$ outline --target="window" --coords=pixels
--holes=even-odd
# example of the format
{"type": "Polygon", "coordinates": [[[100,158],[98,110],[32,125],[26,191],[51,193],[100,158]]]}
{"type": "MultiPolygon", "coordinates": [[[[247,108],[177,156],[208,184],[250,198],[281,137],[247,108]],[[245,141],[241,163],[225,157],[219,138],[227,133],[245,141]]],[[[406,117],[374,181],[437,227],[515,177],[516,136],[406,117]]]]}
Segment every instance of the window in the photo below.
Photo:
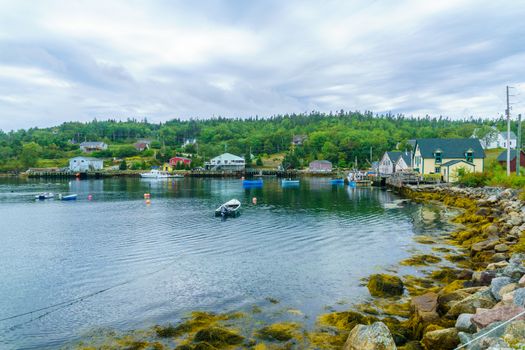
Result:
{"type": "Polygon", "coordinates": [[[465,155],[466,159],[466,161],[472,163],[473,161],[473,152],[471,151],[467,151],[465,155]]]}
{"type": "Polygon", "coordinates": [[[436,151],[434,154],[435,158],[435,163],[437,164],[441,164],[442,160],[442,153],[440,151],[436,151]]]}
{"type": "Polygon", "coordinates": [[[435,167],[435,173],[438,174],[440,173],[440,167],[435,167]]]}

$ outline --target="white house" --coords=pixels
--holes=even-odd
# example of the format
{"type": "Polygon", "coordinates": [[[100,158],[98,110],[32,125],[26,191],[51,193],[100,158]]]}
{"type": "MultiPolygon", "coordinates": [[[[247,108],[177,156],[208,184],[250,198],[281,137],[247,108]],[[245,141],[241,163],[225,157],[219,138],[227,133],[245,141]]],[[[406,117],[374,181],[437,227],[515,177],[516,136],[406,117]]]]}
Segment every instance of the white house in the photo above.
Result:
{"type": "Polygon", "coordinates": [[[91,152],[96,151],[105,150],[109,147],[108,146],[106,143],[102,142],[82,142],[80,145],[80,149],[84,152],[91,152]]]}
{"type": "Polygon", "coordinates": [[[101,159],[90,157],[77,157],[69,159],[69,170],[76,172],[83,172],[103,169],[103,160],[101,159]]]}
{"type": "MultiPolygon", "coordinates": [[[[478,137],[478,129],[476,129],[471,137],[474,138],[479,138],[482,146],[485,150],[486,149],[507,148],[507,131],[501,132],[495,127],[492,127],[492,131],[488,133],[482,137],[478,137]]],[[[511,149],[515,149],[517,144],[517,138],[514,132],[510,131],[510,140],[509,144],[511,149]]]]}
{"type": "Polygon", "coordinates": [[[244,158],[228,153],[224,153],[210,160],[210,162],[206,164],[209,169],[216,170],[224,170],[235,171],[244,170],[245,166],[245,162],[244,158]]]}
{"type": "Polygon", "coordinates": [[[394,167],[395,171],[395,172],[411,170],[412,168],[412,152],[402,152],[395,163],[394,167]]]}
{"type": "Polygon", "coordinates": [[[395,164],[401,156],[403,152],[398,151],[394,151],[392,152],[385,152],[382,158],[379,163],[379,173],[383,175],[389,175],[395,172],[396,170],[395,164]]]}

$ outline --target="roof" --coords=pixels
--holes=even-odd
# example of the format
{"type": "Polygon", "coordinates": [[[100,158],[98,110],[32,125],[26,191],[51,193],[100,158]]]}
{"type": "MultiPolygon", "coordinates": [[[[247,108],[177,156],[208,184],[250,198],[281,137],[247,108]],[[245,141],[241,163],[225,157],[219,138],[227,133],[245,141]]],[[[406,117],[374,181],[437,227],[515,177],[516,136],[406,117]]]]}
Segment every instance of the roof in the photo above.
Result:
{"type": "MultiPolygon", "coordinates": [[[[510,131],[510,139],[517,139],[517,138],[516,134],[512,131],[510,131]]],[[[507,132],[500,132],[500,136],[504,139],[508,138],[507,137],[507,132]]]]}
{"type": "Polygon", "coordinates": [[[315,160],[311,162],[310,163],[310,164],[317,163],[326,164],[331,164],[329,165],[333,164],[329,161],[325,160],[315,160]]]}
{"type": "Polygon", "coordinates": [[[411,160],[412,156],[412,152],[402,152],[399,158],[398,157],[398,161],[401,157],[405,163],[405,164],[409,166],[412,162],[411,160]]]}
{"type": "Polygon", "coordinates": [[[396,162],[399,158],[401,156],[402,152],[398,151],[392,151],[390,152],[386,152],[391,161],[396,162]]]}
{"type": "Polygon", "coordinates": [[[103,159],[93,157],[89,157],[77,156],[78,157],[74,157],[69,160],[80,159],[82,159],[92,161],[103,161],[103,159]]]}
{"type": "MultiPolygon", "coordinates": [[[[505,150],[501,152],[497,158],[497,161],[501,162],[502,161],[506,161],[507,159],[507,151],[505,150]]],[[[517,152],[515,149],[511,149],[510,152],[510,160],[514,160],[516,158],[517,152]]],[[[521,153],[524,153],[522,150],[521,153]]]]}
{"type": "Polygon", "coordinates": [[[179,159],[184,160],[191,161],[191,159],[185,157],[179,156],[173,156],[175,157],[171,157],[170,160],[175,159],[179,159]]]}
{"type": "Polygon", "coordinates": [[[467,151],[471,149],[474,158],[485,158],[485,153],[480,143],[479,139],[469,138],[453,138],[449,139],[416,139],[416,147],[419,147],[422,158],[434,158],[434,152],[438,150],[442,151],[442,158],[464,158],[467,151]]]}
{"type": "Polygon", "coordinates": [[[104,142],[83,142],[79,145],[82,146],[101,146],[105,144],[104,142]]]}
{"type": "Polygon", "coordinates": [[[454,160],[441,164],[442,167],[448,167],[454,165],[458,163],[465,163],[472,166],[476,166],[472,163],[468,162],[465,160],[454,160]]]}
{"type": "Polygon", "coordinates": [[[212,158],[212,160],[225,160],[223,159],[232,160],[243,160],[244,162],[244,158],[242,158],[238,156],[234,155],[230,153],[224,153],[216,157],[212,158]]]}

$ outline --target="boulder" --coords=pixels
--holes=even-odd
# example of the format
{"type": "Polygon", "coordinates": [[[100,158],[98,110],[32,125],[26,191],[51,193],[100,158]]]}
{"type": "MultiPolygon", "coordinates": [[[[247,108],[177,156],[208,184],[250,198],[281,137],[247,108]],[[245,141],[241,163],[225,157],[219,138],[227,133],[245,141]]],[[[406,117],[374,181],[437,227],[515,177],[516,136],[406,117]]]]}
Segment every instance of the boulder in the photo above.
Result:
{"type": "Polygon", "coordinates": [[[471,317],[472,319],[473,314],[464,313],[459,315],[456,321],[455,328],[459,331],[470,333],[474,333],[476,331],[476,327],[472,322],[471,317]]]}
{"type": "Polygon", "coordinates": [[[513,260],[512,257],[510,261],[509,259],[509,264],[501,271],[502,275],[506,276],[512,279],[513,280],[518,281],[525,273],[525,266],[522,265],[521,261],[513,260]]]}
{"type": "MultiPolygon", "coordinates": [[[[507,266],[508,264],[508,262],[506,261],[499,261],[490,264],[485,268],[488,270],[492,270],[501,269],[507,266]]],[[[493,257],[497,255],[502,253],[496,253],[498,254],[494,254],[493,257]]]]}
{"type": "Polygon", "coordinates": [[[348,337],[342,350],[397,350],[393,339],[386,325],[381,322],[376,322],[368,326],[360,324],[353,328],[348,337]]]}
{"type": "Polygon", "coordinates": [[[492,308],[496,303],[496,301],[489,290],[484,290],[475,293],[453,304],[446,316],[449,318],[454,318],[463,313],[475,313],[477,308],[492,308]]]}
{"type": "Polygon", "coordinates": [[[499,244],[497,244],[494,248],[494,250],[498,253],[503,253],[508,251],[509,249],[508,245],[503,243],[499,244]]]}
{"type": "Polygon", "coordinates": [[[518,283],[519,286],[521,287],[525,287],[525,275],[523,275],[520,279],[518,283]]]}
{"type": "Polygon", "coordinates": [[[460,342],[457,329],[455,328],[446,328],[448,329],[437,330],[425,333],[421,342],[427,350],[435,349],[450,350],[455,349],[460,342]]]}
{"type": "Polygon", "coordinates": [[[375,274],[370,276],[369,281],[367,286],[371,295],[377,297],[382,297],[397,296],[402,295],[404,290],[404,286],[402,280],[398,277],[393,275],[383,274],[375,274]]]}
{"type": "Polygon", "coordinates": [[[474,244],[472,245],[471,250],[473,254],[480,252],[484,250],[490,250],[494,248],[499,242],[499,240],[494,238],[490,239],[488,239],[474,244]]]}
{"type": "Polygon", "coordinates": [[[507,222],[512,226],[517,226],[521,225],[522,221],[522,218],[520,214],[516,212],[510,212],[509,214],[509,218],[507,222]]]}
{"type": "Polygon", "coordinates": [[[496,272],[494,271],[477,271],[473,273],[472,278],[472,282],[476,285],[481,286],[490,285],[491,282],[494,277],[496,277],[496,272]]]}
{"type": "Polygon", "coordinates": [[[412,327],[412,332],[416,337],[420,337],[423,330],[428,326],[439,321],[439,315],[437,311],[438,303],[438,294],[431,292],[423,295],[412,298],[411,303],[411,311],[410,322],[409,322],[412,327]]]}
{"type": "Polygon", "coordinates": [[[501,301],[503,300],[503,296],[513,291],[518,288],[518,284],[516,283],[511,283],[501,288],[498,293],[501,301]]]}
{"type": "Polygon", "coordinates": [[[518,288],[520,289],[516,289],[513,293],[513,303],[517,306],[525,307],[525,288],[518,288]]]}
{"type": "Polygon", "coordinates": [[[502,296],[502,301],[501,301],[503,305],[509,305],[514,304],[514,297],[515,291],[511,291],[513,292],[509,292],[503,295],[502,296]]]}
{"type": "Polygon", "coordinates": [[[497,301],[501,301],[501,297],[499,293],[500,289],[511,283],[511,279],[508,277],[495,277],[491,282],[490,290],[492,294],[492,295],[497,301]]]}
{"type": "Polygon", "coordinates": [[[505,260],[507,259],[507,255],[505,253],[501,252],[493,254],[491,261],[496,263],[501,262],[503,262],[508,263],[505,260]]]}
{"type": "MultiPolygon", "coordinates": [[[[514,317],[523,312],[525,312],[525,308],[514,305],[505,305],[500,307],[491,309],[481,309],[477,310],[476,314],[471,318],[472,322],[478,329],[482,329],[493,323],[502,321],[506,321],[514,317]]],[[[525,315],[523,315],[517,319],[525,319],[525,315]]]]}
{"type": "Polygon", "coordinates": [[[494,236],[498,235],[499,231],[499,229],[497,225],[493,224],[489,226],[485,229],[485,232],[489,235],[494,236]]]}

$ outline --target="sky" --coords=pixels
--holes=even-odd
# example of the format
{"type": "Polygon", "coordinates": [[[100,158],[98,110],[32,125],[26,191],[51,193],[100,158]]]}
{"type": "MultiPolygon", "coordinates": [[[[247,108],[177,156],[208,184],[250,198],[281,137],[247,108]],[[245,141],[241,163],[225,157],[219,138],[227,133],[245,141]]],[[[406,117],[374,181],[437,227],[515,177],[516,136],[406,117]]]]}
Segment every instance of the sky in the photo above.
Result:
{"type": "Polygon", "coordinates": [[[525,113],[525,0],[500,2],[479,0],[428,1],[236,0],[183,1],[93,0],[58,1],[50,0],[0,0],[0,130],[34,127],[47,127],[74,120],[145,118],[156,123],[175,118],[243,117],[308,112],[313,110],[325,112],[344,110],[400,113],[410,116],[446,116],[452,118],[476,117],[495,118],[505,111],[505,85],[511,85],[512,114],[525,113]]]}

